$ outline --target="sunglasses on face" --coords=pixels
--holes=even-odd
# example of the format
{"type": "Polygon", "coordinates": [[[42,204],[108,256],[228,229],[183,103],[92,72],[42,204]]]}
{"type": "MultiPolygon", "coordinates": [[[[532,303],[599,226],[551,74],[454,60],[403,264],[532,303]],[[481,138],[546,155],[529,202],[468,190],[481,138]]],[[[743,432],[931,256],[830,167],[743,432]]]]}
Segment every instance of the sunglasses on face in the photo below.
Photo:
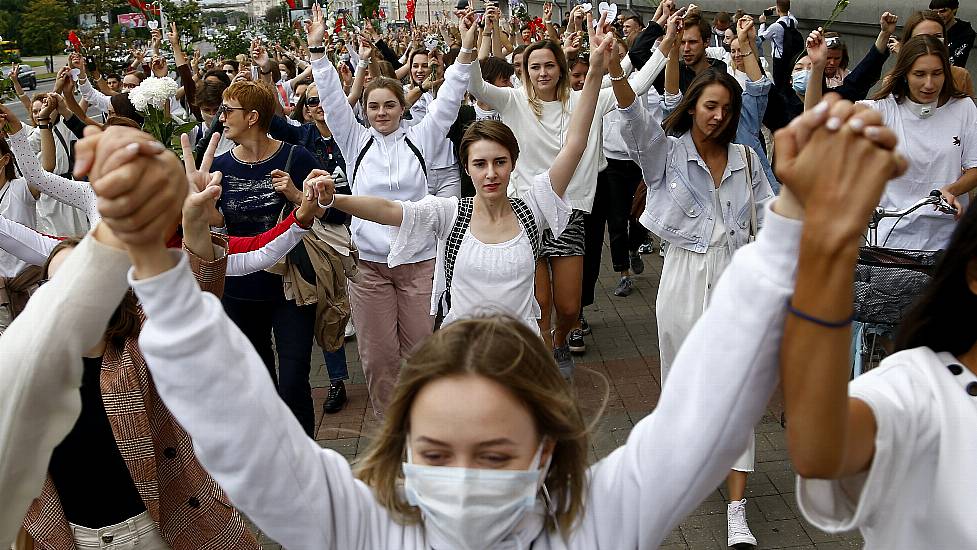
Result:
{"type": "Polygon", "coordinates": [[[138,84],[128,83],[123,82],[122,84],[122,88],[127,89],[132,89],[138,86],[138,84]]]}
{"type": "Polygon", "coordinates": [[[317,96],[310,96],[306,98],[306,105],[310,107],[315,107],[320,105],[320,98],[317,96]]]}

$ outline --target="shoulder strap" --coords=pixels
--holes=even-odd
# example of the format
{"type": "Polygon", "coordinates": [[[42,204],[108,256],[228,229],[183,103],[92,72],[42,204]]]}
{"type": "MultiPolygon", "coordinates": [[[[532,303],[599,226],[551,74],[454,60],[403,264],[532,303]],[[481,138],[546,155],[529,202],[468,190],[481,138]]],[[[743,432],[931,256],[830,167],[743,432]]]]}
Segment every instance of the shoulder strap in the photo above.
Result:
{"type": "Polygon", "coordinates": [[[540,257],[541,247],[541,240],[538,225],[535,216],[529,206],[521,198],[509,198],[510,204],[520,224],[530,240],[532,247],[535,260],[540,257]]]}
{"type": "Polygon", "coordinates": [[[349,181],[351,188],[355,181],[356,175],[364,157],[375,141],[372,135],[370,139],[367,143],[360,151],[355,160],[353,173],[353,177],[349,181]]]}
{"type": "Polygon", "coordinates": [[[459,199],[458,206],[458,212],[454,223],[448,237],[445,248],[444,264],[445,274],[445,291],[448,296],[448,305],[450,308],[450,290],[454,266],[456,258],[465,234],[470,224],[473,208],[473,197],[459,199]]]}
{"type": "Polygon", "coordinates": [[[292,165],[294,152],[295,150],[295,145],[291,145],[289,151],[285,166],[284,171],[285,172],[290,174],[290,170],[292,165]]]}
{"type": "Polygon", "coordinates": [[[758,231],[757,216],[755,196],[753,181],[752,158],[752,150],[746,145],[740,145],[747,164],[747,183],[750,196],[750,206],[751,210],[750,227],[750,235],[755,238],[758,231]]]}
{"type": "Polygon", "coordinates": [[[419,149],[415,145],[409,138],[405,136],[405,141],[406,145],[410,148],[416,157],[420,164],[425,177],[427,177],[427,169],[426,164],[422,155],[419,149]]]}

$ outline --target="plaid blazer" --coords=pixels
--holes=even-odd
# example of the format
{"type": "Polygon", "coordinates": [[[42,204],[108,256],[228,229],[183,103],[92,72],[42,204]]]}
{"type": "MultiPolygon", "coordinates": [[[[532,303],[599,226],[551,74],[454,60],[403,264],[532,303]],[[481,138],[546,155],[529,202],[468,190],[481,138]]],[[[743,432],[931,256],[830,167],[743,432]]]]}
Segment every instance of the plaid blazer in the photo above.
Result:
{"type": "MultiPolygon", "coordinates": [[[[136,338],[128,338],[121,347],[109,344],[104,354],[100,376],[100,383],[104,404],[118,447],[148,512],[159,528],[165,541],[175,550],[222,549],[259,549],[259,545],[240,514],[230,503],[221,489],[199,464],[193,452],[191,439],[169,412],[157,393],[136,338]]],[[[54,550],[75,550],[74,539],[52,480],[48,477],[39,497],[34,500],[25,518],[23,526],[39,548],[54,550]]],[[[222,295],[227,255],[216,261],[207,262],[187,251],[194,274],[203,290],[222,295]]],[[[226,241],[215,235],[214,242],[226,250],[226,241]]]]}

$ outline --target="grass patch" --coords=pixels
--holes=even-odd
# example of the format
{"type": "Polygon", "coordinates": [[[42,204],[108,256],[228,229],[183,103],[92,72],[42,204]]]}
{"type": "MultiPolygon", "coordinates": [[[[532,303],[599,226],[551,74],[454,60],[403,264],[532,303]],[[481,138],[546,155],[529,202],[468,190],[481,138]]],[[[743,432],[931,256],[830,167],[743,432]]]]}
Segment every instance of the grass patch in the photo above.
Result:
{"type": "Polygon", "coordinates": [[[45,65],[45,61],[43,60],[38,60],[36,61],[30,61],[24,62],[27,64],[32,67],[44,67],[45,65]]]}

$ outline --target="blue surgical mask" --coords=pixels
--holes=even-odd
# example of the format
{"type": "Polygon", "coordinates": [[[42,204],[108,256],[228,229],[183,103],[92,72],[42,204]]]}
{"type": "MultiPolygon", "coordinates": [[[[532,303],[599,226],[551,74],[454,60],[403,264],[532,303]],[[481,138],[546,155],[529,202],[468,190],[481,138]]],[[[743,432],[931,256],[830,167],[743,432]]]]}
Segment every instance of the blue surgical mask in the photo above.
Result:
{"type": "Polygon", "coordinates": [[[792,73],[792,86],[795,92],[801,95],[806,94],[810,76],[810,71],[806,70],[803,70],[792,73]]]}

